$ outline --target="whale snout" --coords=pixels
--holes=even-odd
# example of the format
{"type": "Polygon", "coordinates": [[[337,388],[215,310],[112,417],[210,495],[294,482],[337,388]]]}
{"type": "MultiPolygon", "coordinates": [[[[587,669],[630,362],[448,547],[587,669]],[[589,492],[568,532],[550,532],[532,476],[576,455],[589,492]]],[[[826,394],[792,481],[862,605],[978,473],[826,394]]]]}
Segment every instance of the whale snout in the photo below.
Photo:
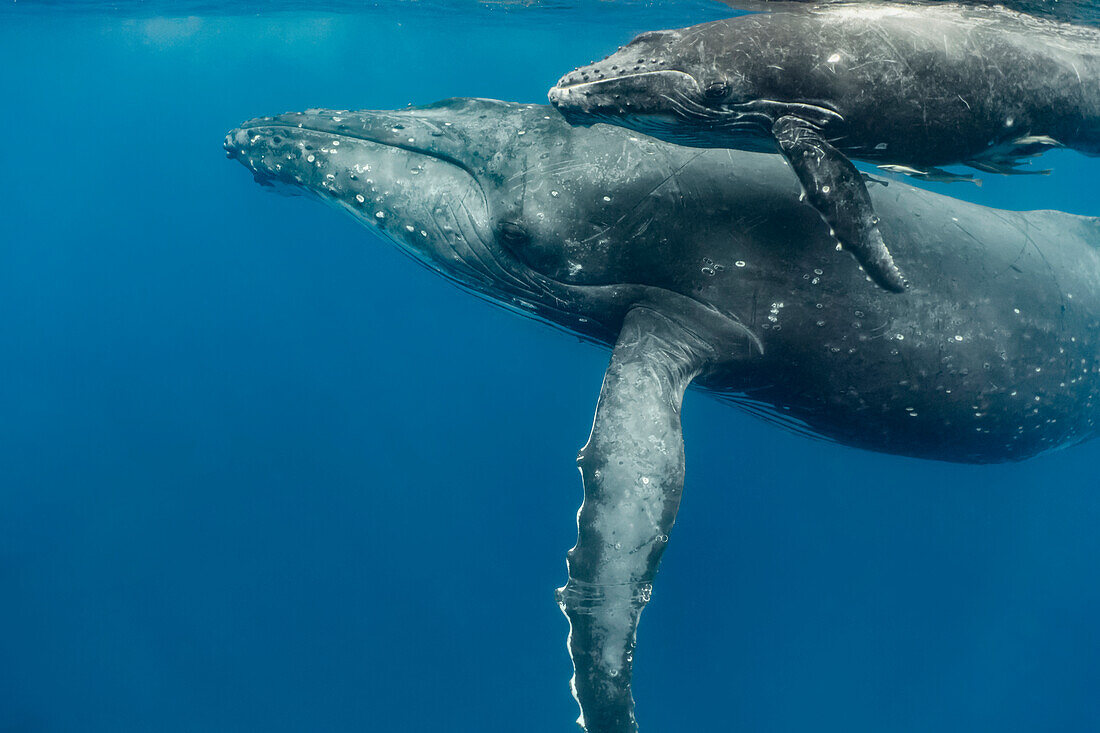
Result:
{"type": "Polygon", "coordinates": [[[248,131],[243,128],[236,128],[228,133],[223,142],[226,158],[239,161],[251,172],[256,183],[265,186],[272,186],[273,176],[270,171],[259,165],[252,155],[252,143],[255,142],[250,136],[248,131]]]}
{"type": "Polygon", "coordinates": [[[551,105],[572,125],[588,126],[596,122],[591,116],[594,106],[589,99],[591,91],[579,90],[572,87],[559,85],[550,89],[548,93],[548,99],[551,105]]]}
{"type": "Polygon", "coordinates": [[[447,271],[464,281],[487,275],[476,272],[476,257],[466,251],[491,235],[489,203],[473,166],[460,157],[462,136],[448,131],[449,120],[436,122],[428,114],[370,111],[310,110],[248,120],[222,138],[225,155],[243,165],[268,192],[293,196],[309,196],[340,208],[393,241],[420,260],[447,271]]]}
{"type": "Polygon", "coordinates": [[[598,112],[622,114],[650,101],[655,95],[668,91],[670,87],[688,82],[695,86],[688,75],[674,69],[672,49],[682,35],[677,31],[653,31],[639,36],[626,46],[602,60],[577,68],[561,77],[548,94],[549,102],[565,115],[590,114],[598,112]]]}
{"type": "Polygon", "coordinates": [[[253,173],[258,175],[253,166],[249,165],[248,158],[248,154],[251,149],[251,145],[248,132],[242,128],[237,128],[228,132],[223,142],[226,158],[232,160],[237,160],[243,163],[248,167],[253,170],[253,173]]]}
{"type": "Polygon", "coordinates": [[[234,159],[239,157],[242,150],[248,145],[248,136],[243,129],[239,128],[229,131],[223,142],[223,147],[226,152],[226,157],[230,159],[234,159]]]}
{"type": "Polygon", "coordinates": [[[259,127],[271,118],[259,118],[243,123],[240,127],[230,130],[226,135],[223,142],[223,146],[227,158],[238,160],[255,172],[259,169],[257,164],[274,146],[274,140],[269,130],[259,127]]]}
{"type": "Polygon", "coordinates": [[[677,101],[698,94],[699,84],[692,76],[684,72],[668,69],[653,69],[598,78],[567,76],[547,93],[549,102],[572,124],[597,121],[603,117],[620,118],[630,115],[670,114],[678,111],[677,101]]]}
{"type": "Polygon", "coordinates": [[[681,35],[678,31],[653,31],[641,34],[628,44],[602,60],[577,68],[561,77],[556,86],[566,87],[656,71],[666,70],[670,68],[670,52],[681,35]]]}
{"type": "Polygon", "coordinates": [[[226,152],[226,157],[232,159],[239,159],[254,149],[258,144],[262,146],[268,143],[267,136],[258,134],[258,130],[275,124],[277,120],[272,117],[260,117],[246,121],[236,128],[229,131],[223,142],[223,147],[226,152]]]}
{"type": "Polygon", "coordinates": [[[256,183],[274,192],[289,196],[299,195],[300,192],[295,185],[299,181],[294,181],[283,175],[281,164],[271,165],[270,159],[277,145],[284,141],[279,137],[261,133],[253,124],[262,124],[262,120],[254,120],[241,127],[231,130],[223,140],[223,147],[227,158],[241,163],[251,172],[256,183]]]}

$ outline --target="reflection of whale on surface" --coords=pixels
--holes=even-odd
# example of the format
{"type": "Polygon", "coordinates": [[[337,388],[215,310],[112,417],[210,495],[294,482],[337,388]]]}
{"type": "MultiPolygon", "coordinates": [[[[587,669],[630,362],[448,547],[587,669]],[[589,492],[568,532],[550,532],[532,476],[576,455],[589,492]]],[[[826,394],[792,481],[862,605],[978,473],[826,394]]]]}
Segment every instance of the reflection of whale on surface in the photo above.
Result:
{"type": "Polygon", "coordinates": [[[941,4],[841,3],[810,7],[780,3],[774,12],[716,21],[678,30],[645,33],[607,58],[566,75],[550,93],[550,99],[572,122],[612,122],[685,145],[780,151],[787,157],[813,205],[874,280],[887,289],[901,291],[905,284],[882,237],[863,180],[848,158],[909,167],[922,177],[943,177],[937,167],[964,162],[987,172],[1020,173],[1019,162],[1052,147],[1067,146],[1088,154],[1100,154],[1100,30],[1041,20],[1000,8],[941,4]]]}
{"type": "Polygon", "coordinates": [[[683,390],[691,382],[784,424],[857,447],[936,459],[971,462],[1013,461],[1091,437],[1095,433],[1100,382],[1100,220],[1049,212],[1016,213],[985,208],[897,184],[873,189],[882,227],[916,277],[907,299],[894,298],[835,260],[816,214],[799,202],[799,188],[777,156],[677,147],[612,127],[572,128],[547,107],[452,99],[433,106],[392,112],[315,111],[254,120],[229,135],[225,148],[264,181],[306,190],[376,228],[423,264],[487,298],[613,348],[591,436],[580,457],[585,489],[577,545],[569,555],[570,580],[558,597],[570,621],[576,692],[589,731],[634,730],[630,681],[635,627],[673,523],[684,476],[679,410],[683,390]]]}

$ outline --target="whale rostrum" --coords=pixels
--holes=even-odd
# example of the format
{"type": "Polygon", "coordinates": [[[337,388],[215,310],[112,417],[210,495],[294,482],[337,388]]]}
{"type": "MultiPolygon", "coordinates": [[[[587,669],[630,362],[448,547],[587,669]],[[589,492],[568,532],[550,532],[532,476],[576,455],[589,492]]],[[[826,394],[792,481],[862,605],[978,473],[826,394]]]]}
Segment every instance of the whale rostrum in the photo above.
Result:
{"type": "Polygon", "coordinates": [[[882,233],[912,279],[906,298],[897,298],[834,255],[828,226],[801,201],[802,190],[780,156],[733,150],[703,150],[670,145],[616,126],[572,127],[549,107],[465,98],[397,111],[316,110],[255,119],[228,134],[224,147],[263,183],[309,194],[352,215],[427,267],[482,298],[612,349],[589,440],[579,454],[585,497],[578,515],[578,541],[568,556],[568,581],[557,596],[570,625],[569,645],[582,726],[591,733],[636,731],[631,685],[637,624],[671,533],[685,480],[680,409],[689,385],[794,431],[859,448],[945,461],[980,463],[1020,460],[1095,436],[1100,385],[1100,220],[1052,212],[1009,212],[973,205],[897,183],[869,190],[882,233]]]}

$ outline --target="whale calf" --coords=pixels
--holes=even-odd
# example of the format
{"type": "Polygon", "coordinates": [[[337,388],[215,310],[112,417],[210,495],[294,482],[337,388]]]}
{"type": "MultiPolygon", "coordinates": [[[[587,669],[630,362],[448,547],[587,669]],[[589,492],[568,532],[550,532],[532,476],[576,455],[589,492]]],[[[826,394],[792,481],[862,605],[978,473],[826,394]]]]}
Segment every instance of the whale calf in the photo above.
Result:
{"type": "MultiPolygon", "coordinates": [[[[1037,17],[1080,25],[1100,26],[1100,8],[1091,0],[965,0],[965,4],[971,6],[999,6],[1037,17]]],[[[776,2],[788,2],[818,5],[829,3],[874,3],[880,0],[720,0],[718,1],[742,11],[766,12],[776,9],[776,2]]],[[[958,0],[889,0],[894,2],[918,5],[959,4],[958,0]]]]}
{"type": "Polygon", "coordinates": [[[557,598],[570,623],[569,646],[575,669],[572,686],[586,731],[604,733],[637,730],[630,684],[638,616],[646,603],[674,522],[685,477],[679,407],[689,384],[793,430],[856,447],[937,460],[978,463],[1022,460],[1096,435],[1100,381],[1100,220],[1053,212],[1009,212],[982,207],[899,184],[872,187],[881,227],[916,276],[907,298],[899,300],[831,256],[828,235],[779,156],[728,150],[699,150],[672,145],[613,126],[572,127],[549,107],[454,98],[430,106],[391,111],[316,110],[255,119],[228,134],[224,148],[262,183],[292,188],[340,208],[456,284],[508,308],[612,348],[589,440],[579,455],[585,498],[578,516],[578,542],[568,555],[569,580],[557,598]]]}
{"type": "Polygon", "coordinates": [[[1100,30],[1041,19],[995,6],[877,3],[834,3],[809,7],[784,5],[772,12],[710,22],[682,29],[644,33],[605,59],[565,75],[549,93],[549,100],[573,122],[612,122],[683,145],[781,151],[803,186],[807,199],[876,282],[891,291],[903,291],[906,283],[881,233],[863,178],[848,158],[911,168],[918,177],[942,179],[950,176],[938,167],[962,162],[988,172],[1023,173],[1018,163],[1053,147],[1069,147],[1091,155],[1100,154],[1100,30]]]}

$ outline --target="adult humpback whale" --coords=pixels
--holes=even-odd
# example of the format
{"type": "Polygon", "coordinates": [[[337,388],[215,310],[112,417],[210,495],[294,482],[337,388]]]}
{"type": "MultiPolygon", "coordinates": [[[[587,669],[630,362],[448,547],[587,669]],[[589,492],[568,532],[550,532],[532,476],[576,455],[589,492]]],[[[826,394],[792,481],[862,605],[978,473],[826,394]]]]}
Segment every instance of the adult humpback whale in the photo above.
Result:
{"type": "Polygon", "coordinates": [[[808,200],[877,283],[890,290],[902,292],[905,282],[884,240],[862,176],[847,158],[911,167],[919,177],[944,177],[937,167],[962,162],[989,172],[1016,173],[1019,160],[1062,145],[1090,154],[1100,154],[1100,30],[1038,19],[999,7],[875,2],[830,4],[807,7],[781,3],[774,12],[716,21],[678,30],[645,33],[604,60],[565,75],[549,93],[550,101],[575,122],[605,121],[630,127],[683,145],[781,151],[804,187],[808,200]]]}
{"type": "Polygon", "coordinates": [[[1100,389],[1100,220],[1052,212],[1018,213],[988,209],[898,184],[873,189],[882,227],[919,277],[903,303],[831,258],[817,215],[799,202],[799,188],[776,155],[679,148],[611,126],[572,128],[548,107],[462,99],[394,112],[313,111],[254,119],[228,135],[224,147],[264,184],[288,185],[347,211],[459,286],[613,349],[589,440],[579,457],[586,497],[578,515],[578,540],[568,557],[569,580],[557,597],[570,623],[569,647],[575,666],[573,686],[587,731],[603,733],[636,730],[630,685],[636,628],[676,515],[685,473],[679,408],[685,388],[691,384],[797,430],[868,449],[949,461],[988,462],[1018,460],[1094,436],[1100,389]]]}

